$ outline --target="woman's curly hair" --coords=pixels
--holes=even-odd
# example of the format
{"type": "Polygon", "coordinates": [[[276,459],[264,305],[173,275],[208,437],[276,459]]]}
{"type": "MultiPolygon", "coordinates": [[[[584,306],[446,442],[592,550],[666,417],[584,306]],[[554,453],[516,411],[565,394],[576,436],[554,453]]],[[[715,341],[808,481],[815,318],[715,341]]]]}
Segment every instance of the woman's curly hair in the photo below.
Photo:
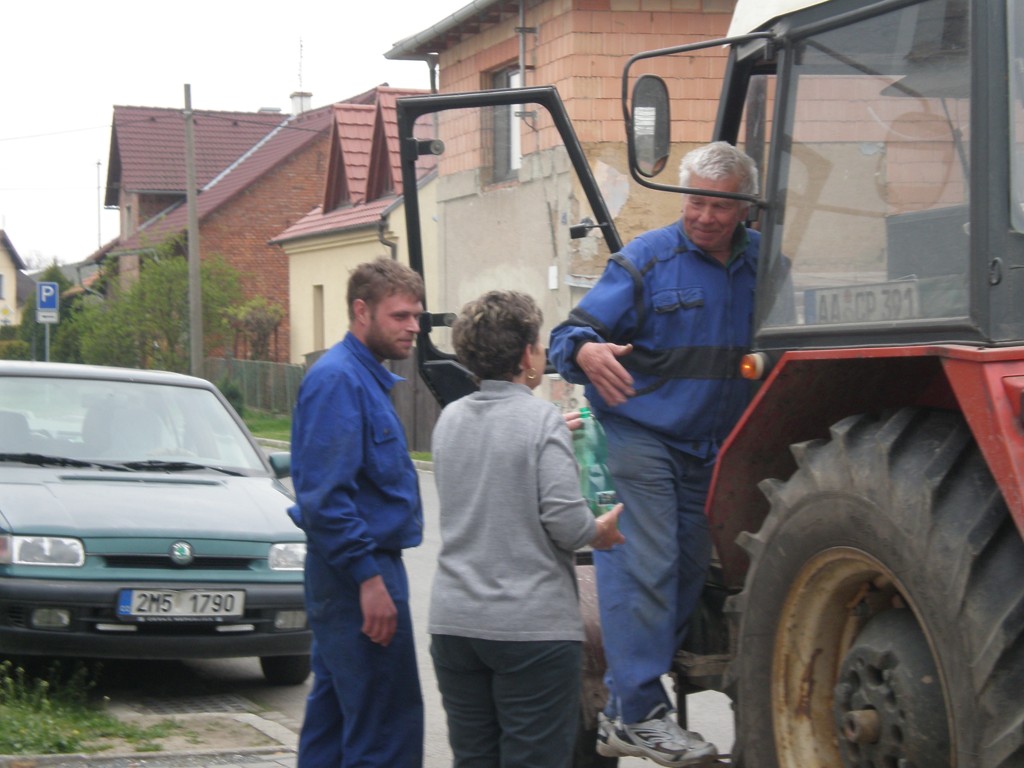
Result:
{"type": "Polygon", "coordinates": [[[510,380],[521,371],[520,363],[525,348],[537,342],[543,317],[540,309],[530,296],[516,291],[495,291],[487,293],[464,306],[453,326],[453,343],[458,360],[480,379],[510,380]]]}

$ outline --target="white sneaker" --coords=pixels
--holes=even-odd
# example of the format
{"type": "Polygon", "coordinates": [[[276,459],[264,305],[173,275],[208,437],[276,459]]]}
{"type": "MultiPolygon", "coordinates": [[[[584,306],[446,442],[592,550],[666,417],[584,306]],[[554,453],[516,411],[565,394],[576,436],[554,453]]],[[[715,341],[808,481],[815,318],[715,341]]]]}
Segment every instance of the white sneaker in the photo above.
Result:
{"type": "Polygon", "coordinates": [[[700,734],[683,729],[676,720],[674,712],[662,703],[654,709],[644,721],[631,724],[614,723],[600,712],[598,720],[597,753],[609,757],[632,756],[646,758],[668,768],[711,765],[717,758],[718,752],[715,746],[705,741],[700,734]]]}
{"type": "Polygon", "coordinates": [[[623,757],[628,754],[617,747],[615,741],[615,735],[616,725],[605,715],[603,711],[598,711],[598,717],[597,738],[596,749],[597,753],[606,757],[623,757]]]}

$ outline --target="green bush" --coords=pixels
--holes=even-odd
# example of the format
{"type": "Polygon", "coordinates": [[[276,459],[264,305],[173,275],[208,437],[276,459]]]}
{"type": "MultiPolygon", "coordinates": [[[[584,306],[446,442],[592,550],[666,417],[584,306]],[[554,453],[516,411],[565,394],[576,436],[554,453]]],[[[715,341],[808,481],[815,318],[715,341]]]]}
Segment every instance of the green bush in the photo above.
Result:
{"type": "Polygon", "coordinates": [[[0,340],[0,359],[15,360],[31,360],[31,349],[28,342],[20,340],[0,340]]]}
{"type": "Polygon", "coordinates": [[[245,413],[244,398],[243,392],[237,383],[226,376],[219,381],[217,385],[221,392],[233,407],[240,417],[244,417],[245,413]]]}

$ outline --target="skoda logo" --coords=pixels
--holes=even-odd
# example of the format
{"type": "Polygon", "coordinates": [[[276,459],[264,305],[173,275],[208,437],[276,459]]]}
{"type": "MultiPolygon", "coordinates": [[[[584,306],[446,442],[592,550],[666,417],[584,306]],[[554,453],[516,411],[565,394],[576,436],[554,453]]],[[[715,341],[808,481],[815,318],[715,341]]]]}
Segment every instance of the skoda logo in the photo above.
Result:
{"type": "Polygon", "coordinates": [[[192,545],[184,541],[177,541],[171,545],[169,552],[170,558],[175,565],[185,566],[191,564],[194,559],[194,551],[192,545]]]}

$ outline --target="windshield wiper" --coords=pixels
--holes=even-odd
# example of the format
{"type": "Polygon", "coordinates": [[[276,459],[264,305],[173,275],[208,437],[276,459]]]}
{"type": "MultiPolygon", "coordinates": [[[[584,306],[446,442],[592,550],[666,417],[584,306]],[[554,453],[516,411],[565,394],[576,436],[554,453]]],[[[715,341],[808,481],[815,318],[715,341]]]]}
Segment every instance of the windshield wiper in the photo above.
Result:
{"type": "Polygon", "coordinates": [[[110,464],[88,460],[75,459],[70,457],[45,455],[34,453],[0,453],[0,462],[13,462],[29,464],[40,466],[56,466],[85,468],[90,467],[119,471],[127,471],[126,466],[110,464]]]}
{"type": "Polygon", "coordinates": [[[232,476],[243,476],[243,473],[222,467],[183,461],[146,460],[126,462],[122,465],[129,470],[157,470],[171,472],[181,472],[195,470],[209,470],[232,476]]]}

